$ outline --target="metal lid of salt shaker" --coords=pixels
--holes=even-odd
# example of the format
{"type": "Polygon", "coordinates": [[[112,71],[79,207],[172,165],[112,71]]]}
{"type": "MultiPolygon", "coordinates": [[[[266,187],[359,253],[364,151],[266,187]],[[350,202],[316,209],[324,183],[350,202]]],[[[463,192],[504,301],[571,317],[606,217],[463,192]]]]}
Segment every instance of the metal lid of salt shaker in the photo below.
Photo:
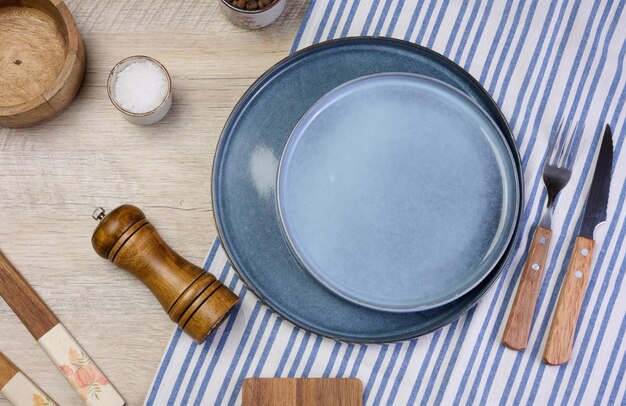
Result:
{"type": "Polygon", "coordinates": [[[168,112],[172,103],[172,89],[170,75],[164,66],[153,58],[141,55],[134,55],[126,58],[117,63],[110,73],[107,82],[107,91],[112,104],[121,112],[127,120],[135,124],[146,125],[153,124],[161,120],[168,112]]]}

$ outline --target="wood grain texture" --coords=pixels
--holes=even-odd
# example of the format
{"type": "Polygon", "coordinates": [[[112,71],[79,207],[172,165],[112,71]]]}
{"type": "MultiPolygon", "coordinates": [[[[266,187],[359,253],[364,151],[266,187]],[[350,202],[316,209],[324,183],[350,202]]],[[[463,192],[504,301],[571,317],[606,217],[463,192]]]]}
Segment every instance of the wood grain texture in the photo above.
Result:
{"type": "Polygon", "coordinates": [[[560,365],[570,360],[573,345],[575,332],[579,314],[584,298],[590,276],[594,245],[594,241],[583,237],[577,237],[559,296],[551,324],[543,356],[544,362],[551,365],[560,365]]]}
{"type": "Polygon", "coordinates": [[[10,360],[0,351],[0,390],[20,371],[11,360],[10,360]]]}
{"type": "Polygon", "coordinates": [[[11,308],[37,341],[42,337],[42,336],[59,323],[59,320],[45,303],[19,272],[13,266],[0,250],[0,295],[11,308]]]}
{"type": "Polygon", "coordinates": [[[172,320],[198,343],[203,342],[207,335],[217,327],[239,301],[238,297],[212,275],[178,255],[162,238],[140,209],[132,205],[122,205],[112,211],[103,218],[96,228],[92,237],[92,244],[97,254],[131,273],[144,283],[159,301],[172,320]]]}
{"type": "Polygon", "coordinates": [[[539,292],[545,271],[545,263],[550,244],[552,230],[542,227],[537,227],[534,234],[512,306],[509,315],[502,339],[503,344],[512,349],[517,350],[522,350],[526,348],[532,325],[536,305],[539,292]]]}
{"type": "Polygon", "coordinates": [[[353,378],[248,378],[243,381],[242,406],[362,406],[362,384],[360,380],[353,378]]]}
{"type": "MultiPolygon", "coordinates": [[[[137,279],[96,255],[89,240],[96,224],[90,215],[97,206],[113,208],[123,203],[132,203],[143,209],[166,242],[184,258],[201,265],[216,234],[211,205],[210,182],[213,153],[226,118],[241,95],[261,73],[287,55],[308,2],[288,1],[286,11],[276,22],[263,30],[247,31],[234,26],[221,15],[217,1],[73,0],[67,2],[85,42],[88,59],[85,81],[72,105],[50,121],[28,129],[0,129],[0,246],[15,265],[116,386],[129,405],[142,404],[174,327],[155,297],[137,279]],[[121,59],[132,54],[147,54],[161,61],[172,75],[174,103],[165,119],[152,127],[136,127],[122,118],[107,98],[106,81],[111,68],[121,59]]],[[[62,406],[82,404],[8,306],[0,300],[0,347],[62,406]]]]}
{"type": "Polygon", "coordinates": [[[0,94],[0,125],[10,127],[24,127],[36,124],[53,116],[67,107],[74,98],[83,80],[85,67],[85,55],[83,43],[71,13],[63,1],[37,0],[20,1],[10,0],[0,0],[0,24],[3,28],[0,32],[0,64],[4,67],[0,71],[0,86],[3,90],[0,94]]]}

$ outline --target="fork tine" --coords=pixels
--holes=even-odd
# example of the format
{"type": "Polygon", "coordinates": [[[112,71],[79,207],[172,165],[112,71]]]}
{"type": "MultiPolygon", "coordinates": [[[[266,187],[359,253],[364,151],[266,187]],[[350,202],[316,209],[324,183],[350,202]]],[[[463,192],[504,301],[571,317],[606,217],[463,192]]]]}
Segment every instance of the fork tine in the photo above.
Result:
{"type": "Polygon", "coordinates": [[[557,135],[551,156],[550,165],[557,165],[560,159],[565,143],[566,135],[569,131],[570,124],[562,121],[557,132],[557,135]]]}
{"type": "Polygon", "coordinates": [[[554,159],[555,152],[558,148],[557,144],[559,143],[561,133],[564,122],[563,118],[562,120],[560,121],[556,132],[556,136],[549,147],[548,158],[547,156],[546,163],[547,165],[552,163],[554,159]]]}
{"type": "Polygon", "coordinates": [[[562,158],[564,154],[566,143],[567,145],[568,136],[570,132],[571,124],[572,123],[568,122],[562,133],[561,135],[560,133],[560,139],[559,150],[555,160],[554,163],[557,167],[561,165],[560,164],[562,158]]]}
{"type": "MultiPolygon", "coordinates": [[[[577,132],[579,125],[578,121],[568,136],[567,144],[564,151],[562,160],[559,162],[559,166],[567,168],[573,163],[573,159],[570,158],[572,154],[572,150],[573,140],[577,132]]],[[[583,126],[584,129],[584,123],[583,126]]]]}

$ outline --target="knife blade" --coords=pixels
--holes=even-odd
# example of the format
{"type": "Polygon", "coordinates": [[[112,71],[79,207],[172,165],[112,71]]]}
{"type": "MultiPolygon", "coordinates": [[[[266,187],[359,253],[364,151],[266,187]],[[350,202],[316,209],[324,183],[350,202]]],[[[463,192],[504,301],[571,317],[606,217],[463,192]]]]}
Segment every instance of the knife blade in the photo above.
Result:
{"type": "Polygon", "coordinates": [[[605,129],[591,186],[586,203],[579,235],[587,238],[592,239],[595,228],[606,221],[609,192],[610,186],[613,155],[612,132],[610,127],[607,123],[605,129]]]}
{"type": "Polygon", "coordinates": [[[579,234],[576,239],[552,320],[543,358],[544,362],[551,365],[559,365],[568,361],[571,357],[575,330],[588,282],[590,277],[594,246],[594,232],[597,226],[601,224],[606,220],[612,168],[613,155],[612,132],[610,126],[606,124],[590,188],[585,205],[579,234]]]}

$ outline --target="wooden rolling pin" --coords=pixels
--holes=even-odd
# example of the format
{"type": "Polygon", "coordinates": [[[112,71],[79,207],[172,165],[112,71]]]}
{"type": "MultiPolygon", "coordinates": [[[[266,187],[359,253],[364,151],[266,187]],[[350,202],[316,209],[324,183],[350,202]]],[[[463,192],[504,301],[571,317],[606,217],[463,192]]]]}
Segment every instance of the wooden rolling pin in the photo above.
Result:
{"type": "Polygon", "coordinates": [[[48,355],[55,365],[86,404],[90,406],[117,406],[125,403],[117,391],[59,320],[16,269],[0,251],[0,294],[48,355]]]}
{"type": "Polygon", "coordinates": [[[15,406],[31,406],[35,405],[56,406],[57,404],[42,390],[22,372],[0,351],[0,392],[15,406]]]}
{"type": "Polygon", "coordinates": [[[139,278],[155,295],[171,319],[197,342],[202,342],[224,319],[238,302],[238,297],[211,274],[184,259],[165,243],[151,223],[147,221],[143,212],[137,207],[130,205],[122,205],[106,215],[102,207],[94,212],[94,219],[101,220],[94,232],[92,238],[93,248],[101,257],[105,258],[139,278]]]}

